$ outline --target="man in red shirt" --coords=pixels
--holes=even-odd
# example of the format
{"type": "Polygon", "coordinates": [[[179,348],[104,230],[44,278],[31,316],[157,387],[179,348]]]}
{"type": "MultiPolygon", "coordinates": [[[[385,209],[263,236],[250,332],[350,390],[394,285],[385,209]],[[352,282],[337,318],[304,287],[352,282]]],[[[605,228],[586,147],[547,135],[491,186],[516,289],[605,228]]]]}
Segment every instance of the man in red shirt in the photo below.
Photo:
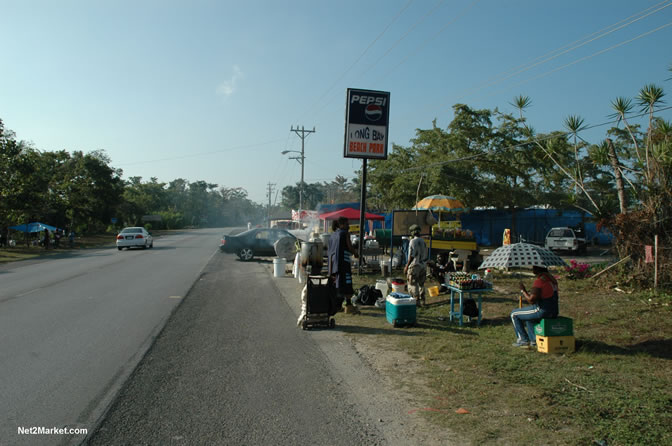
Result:
{"type": "Polygon", "coordinates": [[[521,281],[520,285],[521,295],[532,305],[521,308],[515,309],[511,312],[511,319],[513,324],[517,339],[513,345],[519,347],[536,346],[536,338],[530,339],[530,335],[534,337],[534,325],[544,318],[554,318],[558,316],[558,285],[557,281],[548,271],[546,267],[540,266],[533,266],[533,272],[536,276],[531,293],[527,292],[525,286],[521,281]]]}

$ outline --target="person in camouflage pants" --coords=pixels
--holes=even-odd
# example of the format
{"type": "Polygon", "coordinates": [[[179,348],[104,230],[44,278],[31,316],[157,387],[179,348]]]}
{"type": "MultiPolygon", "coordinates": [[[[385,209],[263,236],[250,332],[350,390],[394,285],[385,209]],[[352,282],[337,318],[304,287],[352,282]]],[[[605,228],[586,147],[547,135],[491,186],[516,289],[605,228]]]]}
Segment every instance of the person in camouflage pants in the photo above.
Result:
{"type": "Polygon", "coordinates": [[[413,298],[417,300],[417,306],[422,306],[425,302],[425,289],[424,285],[427,273],[428,249],[424,240],[420,236],[421,228],[414,224],[408,229],[412,237],[409,246],[409,253],[407,265],[405,266],[404,270],[407,275],[409,292],[413,298]]]}

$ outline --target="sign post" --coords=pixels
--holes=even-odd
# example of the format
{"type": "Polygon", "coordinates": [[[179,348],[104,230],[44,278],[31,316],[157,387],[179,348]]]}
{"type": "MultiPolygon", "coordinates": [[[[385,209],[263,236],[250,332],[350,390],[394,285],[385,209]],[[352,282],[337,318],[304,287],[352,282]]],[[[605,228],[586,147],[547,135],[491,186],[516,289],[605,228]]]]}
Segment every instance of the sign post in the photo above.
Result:
{"type": "Polygon", "coordinates": [[[345,131],[344,158],[362,158],[362,178],[360,204],[360,221],[358,255],[359,253],[358,272],[362,274],[363,250],[365,241],[364,234],[365,228],[367,159],[387,159],[390,92],[354,89],[347,89],[345,131]]]}

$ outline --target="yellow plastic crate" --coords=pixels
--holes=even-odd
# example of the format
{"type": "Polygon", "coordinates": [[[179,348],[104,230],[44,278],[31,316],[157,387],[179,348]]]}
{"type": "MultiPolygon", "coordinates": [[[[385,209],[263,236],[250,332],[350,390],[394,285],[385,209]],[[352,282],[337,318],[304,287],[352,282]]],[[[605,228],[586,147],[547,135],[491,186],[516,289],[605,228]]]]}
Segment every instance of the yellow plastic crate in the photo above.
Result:
{"type": "Polygon", "coordinates": [[[570,353],[575,351],[575,336],[543,336],[537,335],[536,338],[537,348],[538,352],[545,353],[570,353]]]}

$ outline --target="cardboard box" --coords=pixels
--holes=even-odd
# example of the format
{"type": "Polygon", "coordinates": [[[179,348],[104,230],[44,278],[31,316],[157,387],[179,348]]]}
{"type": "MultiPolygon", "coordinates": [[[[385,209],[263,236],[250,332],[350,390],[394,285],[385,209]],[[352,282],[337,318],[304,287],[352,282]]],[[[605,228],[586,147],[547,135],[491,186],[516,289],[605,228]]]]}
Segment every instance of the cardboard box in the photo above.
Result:
{"type": "Polygon", "coordinates": [[[392,293],[386,297],[386,315],[387,321],[395,326],[406,325],[414,325],[416,322],[417,311],[416,313],[416,300],[409,295],[400,293],[392,293]]]}
{"type": "Polygon", "coordinates": [[[571,353],[575,351],[575,336],[544,336],[536,335],[537,350],[542,353],[571,353]]]}
{"type": "Polygon", "coordinates": [[[535,335],[546,336],[573,336],[573,319],[565,317],[558,317],[553,319],[547,318],[541,320],[540,323],[536,324],[534,328],[535,335]]]}

